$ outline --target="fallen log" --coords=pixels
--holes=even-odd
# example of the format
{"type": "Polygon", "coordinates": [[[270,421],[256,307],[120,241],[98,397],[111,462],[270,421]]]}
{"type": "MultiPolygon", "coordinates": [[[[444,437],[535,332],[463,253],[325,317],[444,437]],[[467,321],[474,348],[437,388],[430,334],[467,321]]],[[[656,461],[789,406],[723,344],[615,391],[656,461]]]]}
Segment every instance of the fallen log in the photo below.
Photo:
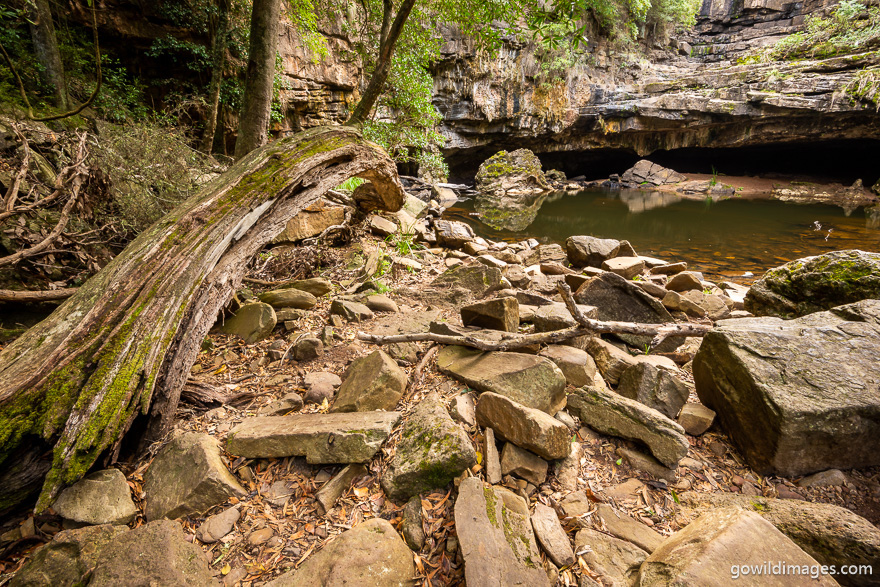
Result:
{"type": "Polygon", "coordinates": [[[393,162],[379,147],[365,140],[355,128],[327,127],[306,131],[255,150],[138,236],[125,250],[45,319],[0,352],[0,514],[40,493],[35,511],[47,509],[61,488],[81,478],[103,453],[110,462],[118,456],[121,440],[139,415],[145,420],[142,447],[162,437],[172,424],[182,389],[203,340],[219,312],[241,282],[249,260],[283,228],[291,217],[345,180],[356,176],[372,181],[373,201],[392,211],[400,208],[404,195],[393,162]],[[39,464],[39,476],[31,466],[26,476],[15,463],[25,461],[39,464]]]}
{"type": "Polygon", "coordinates": [[[377,335],[361,332],[356,335],[359,340],[381,345],[408,342],[417,342],[428,341],[442,344],[467,346],[485,351],[505,351],[540,344],[554,344],[582,336],[588,336],[606,333],[631,334],[654,337],[651,343],[653,349],[667,338],[691,336],[702,337],[711,330],[711,326],[699,324],[652,324],[594,320],[584,316],[577,306],[568,285],[561,281],[557,288],[578,325],[564,329],[554,331],[530,334],[504,333],[496,340],[490,340],[473,335],[446,335],[429,332],[393,335],[377,335]]]}

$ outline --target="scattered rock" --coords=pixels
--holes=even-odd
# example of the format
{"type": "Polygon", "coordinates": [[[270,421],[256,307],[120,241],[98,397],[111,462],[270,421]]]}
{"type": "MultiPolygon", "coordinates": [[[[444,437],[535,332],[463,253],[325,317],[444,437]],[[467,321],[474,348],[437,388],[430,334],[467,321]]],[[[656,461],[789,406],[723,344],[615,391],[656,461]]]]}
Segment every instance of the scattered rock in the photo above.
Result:
{"type": "Polygon", "coordinates": [[[339,390],[331,411],[336,412],[362,412],[376,410],[394,410],[404,391],[408,382],[406,374],[391,357],[381,350],[376,350],[370,354],[355,360],[348,368],[345,379],[339,390]]]}
{"type": "Polygon", "coordinates": [[[217,440],[208,435],[194,432],[184,432],[173,439],[160,450],[144,475],[144,491],[146,495],[145,517],[151,521],[165,517],[173,519],[191,514],[202,513],[234,496],[241,497],[246,493],[223,463],[220,456],[220,447],[217,440]]]}
{"type": "Polygon", "coordinates": [[[639,494],[646,485],[639,480],[631,478],[606,490],[605,493],[608,497],[618,501],[630,501],[639,498],[639,494]]]}
{"type": "Polygon", "coordinates": [[[694,403],[687,403],[683,407],[677,421],[687,433],[693,436],[700,436],[710,428],[716,415],[714,411],[700,404],[694,403]]]}
{"type": "Polygon", "coordinates": [[[470,427],[476,425],[475,412],[475,405],[476,399],[474,395],[470,393],[466,393],[455,396],[451,401],[449,410],[450,415],[453,419],[470,427]]]}
{"type": "Polygon", "coordinates": [[[636,545],[641,549],[652,554],[664,541],[664,537],[644,524],[634,519],[624,512],[619,512],[606,504],[598,504],[597,516],[602,520],[604,527],[611,535],[636,545]]]}
{"type": "Polygon", "coordinates": [[[652,456],[633,450],[621,447],[616,450],[616,454],[624,459],[629,465],[635,469],[649,474],[659,479],[672,483],[676,480],[676,471],[667,467],[658,461],[652,456]]]}
{"type": "Polygon", "coordinates": [[[377,215],[371,215],[368,224],[372,233],[383,237],[396,233],[398,228],[397,224],[387,219],[377,215]]]}
{"type": "Polygon", "coordinates": [[[334,373],[313,371],[305,374],[304,379],[304,384],[310,388],[319,384],[327,384],[333,387],[337,387],[341,385],[342,381],[340,377],[334,373]]]}
{"type": "Polygon", "coordinates": [[[620,242],[613,239],[601,239],[590,236],[572,236],[567,239],[565,244],[567,256],[572,265],[579,267],[589,266],[594,267],[601,267],[603,262],[616,256],[620,248],[620,242]]]}
{"type": "Polygon", "coordinates": [[[345,209],[340,206],[326,206],[321,203],[315,203],[304,209],[288,221],[283,231],[273,239],[273,243],[290,242],[298,241],[318,235],[331,226],[345,223],[345,209]]]}
{"type": "Polygon", "coordinates": [[[323,510],[324,515],[332,509],[339,498],[355,479],[367,474],[367,470],[362,464],[352,464],[345,467],[318,490],[315,494],[315,498],[323,510]]]}
{"type": "Polygon", "coordinates": [[[305,585],[379,585],[389,587],[409,587],[416,572],[412,552],[387,520],[379,518],[372,518],[343,533],[304,561],[297,569],[289,572],[266,584],[266,587],[299,587],[305,585]]]}
{"type": "Polygon", "coordinates": [[[557,463],[555,471],[556,478],[563,490],[568,491],[573,491],[577,489],[578,479],[580,471],[580,460],[583,453],[583,449],[581,444],[577,442],[572,442],[570,446],[570,453],[562,460],[557,463]]]}
{"type": "Polygon", "coordinates": [[[703,288],[700,276],[693,272],[683,271],[672,276],[666,283],[665,288],[670,291],[679,292],[685,292],[693,290],[702,291],[703,288]]]}
{"type": "Polygon", "coordinates": [[[649,554],[631,543],[585,527],[575,535],[575,548],[579,553],[589,547],[589,551],[581,555],[594,574],[599,576],[602,585],[636,585],[639,568],[649,554]]]}
{"type": "Polygon", "coordinates": [[[476,409],[477,422],[483,427],[491,427],[498,436],[549,460],[564,458],[569,454],[570,432],[566,426],[545,412],[522,405],[502,395],[485,391],[479,398],[476,409]]]}
{"type": "Polygon", "coordinates": [[[83,524],[113,524],[124,525],[132,521],[137,513],[125,475],[117,469],[106,469],[91,474],[62,491],[52,508],[64,519],[83,524]]]}
{"type": "Polygon", "coordinates": [[[381,485],[391,499],[403,500],[422,492],[443,487],[464,471],[477,464],[476,454],[468,436],[450,417],[436,394],[431,394],[417,404],[405,421],[395,455],[381,479],[381,485]]]}
{"type": "Polygon", "coordinates": [[[323,343],[319,338],[312,336],[305,336],[297,341],[293,350],[293,356],[298,361],[309,361],[321,357],[324,353],[324,347],[323,343]]]}
{"type": "Polygon", "coordinates": [[[330,281],[322,277],[313,278],[291,281],[282,286],[282,288],[291,288],[300,290],[311,294],[317,298],[332,292],[332,285],[330,281]]]}
{"type": "Polygon", "coordinates": [[[479,264],[472,265],[462,265],[448,270],[436,278],[432,284],[435,287],[459,287],[469,291],[476,297],[481,297],[490,292],[500,289],[502,276],[500,269],[479,264]]]}
{"type": "Polygon", "coordinates": [[[438,246],[455,249],[459,249],[466,243],[473,240],[475,236],[470,226],[461,222],[437,219],[434,224],[438,246]]]}
{"type": "Polygon", "coordinates": [[[561,568],[575,564],[574,554],[567,535],[561,525],[554,509],[538,502],[531,517],[532,526],[536,537],[541,546],[553,563],[561,568]]]}
{"type": "Polygon", "coordinates": [[[317,303],[317,298],[308,292],[299,289],[291,288],[274,290],[262,293],[257,298],[262,302],[268,304],[277,309],[282,308],[290,308],[306,310],[313,308],[317,303]]]}
{"type": "Polygon", "coordinates": [[[485,453],[484,458],[486,470],[486,480],[492,484],[497,484],[501,482],[502,478],[500,460],[495,439],[494,432],[492,428],[487,427],[484,432],[485,436],[485,453]]]}
{"type": "Polygon", "coordinates": [[[319,414],[300,414],[285,416],[247,418],[230,432],[227,438],[227,450],[232,454],[249,458],[269,458],[293,456],[305,456],[308,462],[314,464],[367,462],[373,457],[385,440],[401,416],[398,412],[367,412],[319,414]]]}
{"type": "Polygon", "coordinates": [[[271,528],[261,528],[263,529],[256,530],[250,533],[247,538],[247,541],[250,546],[259,546],[269,541],[274,535],[274,530],[271,528]]]}
{"type": "Polygon", "coordinates": [[[393,300],[386,296],[377,294],[368,296],[365,299],[365,305],[371,310],[375,312],[390,312],[394,313],[399,312],[399,307],[393,300]]]}
{"type": "Polygon", "coordinates": [[[506,297],[492,299],[462,307],[460,311],[463,325],[468,326],[475,326],[509,332],[518,332],[519,324],[519,304],[515,298],[506,297]]]}
{"type": "Polygon", "coordinates": [[[584,491],[574,491],[561,500],[560,506],[567,518],[577,518],[593,511],[593,502],[589,499],[584,491]]]}
{"type": "Polygon", "coordinates": [[[526,480],[537,486],[545,483],[548,466],[548,462],[529,451],[520,448],[509,442],[504,445],[501,455],[501,471],[502,475],[506,475],[511,474],[526,480]]]}
{"type": "Polygon", "coordinates": [[[617,385],[623,372],[628,368],[638,363],[633,356],[610,343],[598,337],[591,337],[586,340],[585,350],[593,358],[596,365],[603,378],[609,383],[613,385],[617,385]]]}
{"type": "Polygon", "coordinates": [[[845,474],[837,469],[833,469],[824,471],[805,477],[798,482],[798,487],[818,487],[841,486],[846,485],[847,481],[845,474]]]}
{"type": "Polygon", "coordinates": [[[756,316],[777,316],[787,318],[797,317],[865,299],[880,299],[880,254],[855,250],[845,250],[796,260],[771,270],[753,284],[745,297],[745,309],[756,316]]]}
{"type": "Polygon", "coordinates": [[[651,274],[666,275],[673,275],[687,270],[687,262],[677,262],[675,263],[671,263],[653,266],[649,271],[651,274]]]}
{"type": "Polygon", "coordinates": [[[374,318],[373,312],[365,305],[361,303],[347,300],[335,299],[331,304],[330,313],[336,315],[340,316],[349,322],[360,322],[374,318]]]}
{"type": "Polygon", "coordinates": [[[275,311],[270,305],[263,303],[249,303],[241,307],[234,316],[225,319],[222,324],[217,327],[217,331],[224,334],[236,335],[242,338],[246,344],[252,344],[264,339],[271,334],[277,323],[275,311]]]}
{"type": "Polygon", "coordinates": [[[422,549],[426,538],[422,523],[422,512],[421,499],[417,496],[413,496],[407,503],[403,510],[402,534],[405,542],[412,550],[417,552],[422,549]]]}
{"type": "Polygon", "coordinates": [[[625,370],[621,376],[617,389],[617,393],[623,396],[637,401],[660,412],[670,418],[675,418],[687,400],[689,394],[689,390],[686,384],[678,378],[667,371],[659,369],[648,363],[640,362],[625,370]]]}
{"type": "Polygon", "coordinates": [[[205,543],[212,543],[216,542],[231,532],[235,523],[240,519],[240,512],[237,506],[233,506],[220,513],[208,517],[199,527],[196,532],[196,537],[201,541],[205,543]]]}
{"type": "Polygon", "coordinates": [[[685,312],[687,315],[700,318],[705,316],[706,312],[701,306],[678,292],[666,291],[665,295],[661,298],[663,306],[669,310],[675,312],[685,312]]]}
{"type": "Polygon", "coordinates": [[[687,455],[689,444],[680,426],[659,412],[640,403],[609,391],[586,385],[569,396],[569,409],[580,418],[581,422],[602,433],[635,440],[639,440],[646,444],[656,458],[668,467],[674,468],[682,458],[687,455]]]}
{"type": "Polygon", "coordinates": [[[553,415],[565,406],[565,376],[550,360],[533,355],[505,352],[483,352],[460,346],[446,346],[437,355],[436,363],[441,372],[455,378],[480,391],[489,391],[506,396],[528,407],[538,409],[553,415]]]}
{"type": "Polygon", "coordinates": [[[658,186],[677,183],[684,181],[687,178],[671,169],[660,166],[645,159],[642,159],[621,175],[621,183],[625,184],[629,187],[639,187],[648,184],[649,186],[658,186]]]}
{"type": "Polygon", "coordinates": [[[775,473],[789,477],[835,468],[846,469],[880,465],[880,397],[876,392],[876,381],[880,381],[880,363],[874,359],[880,354],[880,300],[864,301],[789,321],[768,317],[727,320],[707,334],[693,362],[694,377],[700,401],[717,412],[721,424],[756,472],[763,474],[775,473]]]}
{"type": "Polygon", "coordinates": [[[456,529],[465,565],[465,578],[468,585],[525,585],[537,587],[550,585],[547,575],[541,566],[540,557],[529,518],[528,507],[522,498],[503,488],[484,485],[480,479],[473,477],[462,480],[454,507],[456,529]]]}
{"type": "Polygon", "coordinates": [[[638,257],[617,257],[606,260],[602,263],[601,268],[605,270],[616,274],[626,279],[631,279],[637,275],[641,275],[645,268],[645,262],[638,257]]]}

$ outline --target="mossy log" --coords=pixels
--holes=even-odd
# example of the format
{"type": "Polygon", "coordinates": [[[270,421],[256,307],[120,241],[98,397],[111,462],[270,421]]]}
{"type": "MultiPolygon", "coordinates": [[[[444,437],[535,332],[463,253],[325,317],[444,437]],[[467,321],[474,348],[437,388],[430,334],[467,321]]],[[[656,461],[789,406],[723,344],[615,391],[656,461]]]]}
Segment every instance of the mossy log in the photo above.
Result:
{"type": "Polygon", "coordinates": [[[180,393],[203,340],[220,310],[240,284],[249,260],[282,229],[290,218],[344,180],[356,176],[371,181],[380,206],[396,211],[402,205],[403,193],[393,162],[382,150],[348,126],[307,130],[254,151],[144,232],[52,314],[0,352],[0,513],[22,504],[42,488],[35,507],[38,512],[50,506],[60,489],[82,477],[103,453],[112,461],[118,454],[120,442],[139,414],[146,423],[140,446],[161,438],[172,424],[180,393]]]}

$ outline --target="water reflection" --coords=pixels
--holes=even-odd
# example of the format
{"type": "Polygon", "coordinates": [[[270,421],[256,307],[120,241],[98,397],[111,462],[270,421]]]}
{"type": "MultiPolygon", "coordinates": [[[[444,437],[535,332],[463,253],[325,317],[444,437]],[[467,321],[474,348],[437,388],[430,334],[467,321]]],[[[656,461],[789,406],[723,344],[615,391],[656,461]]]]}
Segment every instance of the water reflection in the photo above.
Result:
{"type": "Polygon", "coordinates": [[[551,195],[541,194],[502,197],[489,194],[480,194],[475,198],[474,207],[481,221],[494,230],[501,231],[521,232],[525,230],[533,223],[545,201],[554,201],[560,197],[562,193],[555,193],[551,195]]]}
{"type": "MultiPolygon", "coordinates": [[[[501,212],[491,224],[470,216],[475,207],[474,202],[461,202],[448,213],[469,222],[478,234],[495,239],[517,240],[534,237],[543,242],[562,242],[570,235],[587,234],[605,238],[628,239],[641,254],[673,260],[685,260],[694,268],[715,276],[736,277],[750,271],[759,276],[768,269],[793,259],[834,250],[856,248],[880,253],[880,211],[859,209],[848,215],[838,207],[818,204],[802,205],[777,201],[733,198],[716,202],[678,199],[676,195],[634,191],[587,191],[573,195],[536,198],[519,211],[501,212]],[[814,230],[817,222],[822,226],[822,230],[814,230]]],[[[488,214],[480,204],[476,209],[481,214],[488,214]]]]}

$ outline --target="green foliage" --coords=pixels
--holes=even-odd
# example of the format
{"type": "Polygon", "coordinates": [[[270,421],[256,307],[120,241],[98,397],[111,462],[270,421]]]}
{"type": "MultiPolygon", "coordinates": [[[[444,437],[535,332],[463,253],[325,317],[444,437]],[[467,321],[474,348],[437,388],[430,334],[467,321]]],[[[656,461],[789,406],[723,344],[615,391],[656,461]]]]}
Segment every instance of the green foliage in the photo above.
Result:
{"type": "Polygon", "coordinates": [[[880,67],[875,67],[871,68],[867,68],[857,72],[854,77],[844,88],[844,92],[854,99],[870,103],[874,105],[879,112],[880,110],[880,67]]]}
{"type": "Polygon", "coordinates": [[[385,240],[394,250],[398,256],[411,257],[415,251],[425,249],[423,245],[414,241],[415,237],[415,233],[410,230],[406,230],[400,226],[396,232],[387,236],[385,240]]]}
{"type": "Polygon", "coordinates": [[[352,191],[359,186],[366,182],[363,178],[353,177],[347,180],[335,188],[338,190],[345,190],[352,191]]]}

